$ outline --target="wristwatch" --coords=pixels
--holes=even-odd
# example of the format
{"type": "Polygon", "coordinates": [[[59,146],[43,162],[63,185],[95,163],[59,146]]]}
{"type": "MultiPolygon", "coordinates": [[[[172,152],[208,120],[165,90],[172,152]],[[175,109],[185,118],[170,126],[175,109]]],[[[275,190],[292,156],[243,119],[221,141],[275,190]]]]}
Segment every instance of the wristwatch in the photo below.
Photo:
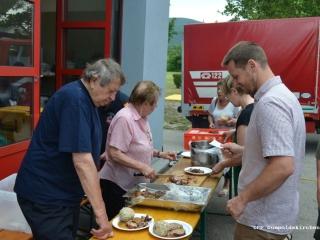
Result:
{"type": "Polygon", "coordinates": [[[160,151],[158,151],[157,156],[157,158],[160,158],[160,151]]]}

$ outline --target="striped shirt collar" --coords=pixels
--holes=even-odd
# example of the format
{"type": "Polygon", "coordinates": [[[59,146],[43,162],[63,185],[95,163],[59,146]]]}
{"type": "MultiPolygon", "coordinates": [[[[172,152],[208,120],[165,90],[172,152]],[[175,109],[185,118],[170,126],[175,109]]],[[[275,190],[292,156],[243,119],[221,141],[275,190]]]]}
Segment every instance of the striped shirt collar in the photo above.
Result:
{"type": "Polygon", "coordinates": [[[264,83],[262,85],[258,90],[254,96],[255,102],[255,103],[259,101],[270,89],[277,85],[282,83],[280,76],[275,76],[269,79],[264,83]]]}

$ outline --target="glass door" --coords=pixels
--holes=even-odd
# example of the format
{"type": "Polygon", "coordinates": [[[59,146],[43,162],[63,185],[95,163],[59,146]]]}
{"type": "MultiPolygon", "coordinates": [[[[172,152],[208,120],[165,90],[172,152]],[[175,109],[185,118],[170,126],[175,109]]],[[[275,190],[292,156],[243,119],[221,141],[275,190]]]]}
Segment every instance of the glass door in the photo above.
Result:
{"type": "Polygon", "coordinates": [[[93,0],[89,1],[85,0],[62,0],[57,2],[57,27],[56,76],[56,89],[69,82],[79,79],[87,63],[91,63],[101,58],[110,56],[111,28],[113,3],[118,1],[106,0],[93,0]]]}
{"type": "Polygon", "coordinates": [[[0,157],[25,149],[28,145],[32,132],[39,118],[40,111],[39,100],[40,53],[40,0],[9,0],[0,2],[0,7],[1,11],[0,16],[0,147],[2,148],[0,152],[0,157]],[[13,151],[12,144],[15,144],[13,151]]]}

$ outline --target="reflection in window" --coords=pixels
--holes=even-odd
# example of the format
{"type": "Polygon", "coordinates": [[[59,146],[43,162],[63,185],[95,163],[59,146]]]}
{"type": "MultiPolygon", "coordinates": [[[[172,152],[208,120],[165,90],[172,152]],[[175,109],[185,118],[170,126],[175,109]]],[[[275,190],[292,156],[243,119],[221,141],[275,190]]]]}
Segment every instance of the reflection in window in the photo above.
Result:
{"type": "Polygon", "coordinates": [[[66,46],[67,46],[65,60],[66,58],[65,68],[70,68],[83,69],[86,67],[86,63],[91,63],[95,61],[104,57],[104,39],[105,29],[66,29],[66,36],[67,41],[66,46]]]}
{"type": "Polygon", "coordinates": [[[21,0],[11,0],[9,1],[1,2],[0,27],[0,65],[5,66],[24,66],[28,67],[33,66],[33,62],[32,49],[33,43],[32,39],[33,33],[33,22],[32,18],[33,14],[33,4],[27,1],[21,0]]]}
{"type": "Polygon", "coordinates": [[[0,146],[18,142],[30,139],[32,134],[32,114],[33,112],[31,108],[32,104],[33,88],[33,77],[0,77],[0,146]]]}

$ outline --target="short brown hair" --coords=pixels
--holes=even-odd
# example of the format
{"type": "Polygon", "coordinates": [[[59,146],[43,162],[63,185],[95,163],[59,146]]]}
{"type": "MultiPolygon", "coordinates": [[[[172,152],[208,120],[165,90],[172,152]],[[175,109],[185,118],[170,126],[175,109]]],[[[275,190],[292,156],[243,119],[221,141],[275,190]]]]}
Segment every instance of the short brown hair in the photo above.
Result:
{"type": "Polygon", "coordinates": [[[149,80],[144,80],[146,81],[141,81],[137,83],[131,93],[129,100],[129,102],[133,104],[134,105],[140,105],[144,103],[146,101],[153,105],[157,99],[161,94],[161,90],[156,84],[149,80]]]}
{"type": "Polygon", "coordinates": [[[222,66],[224,66],[228,65],[231,60],[233,60],[236,68],[246,69],[245,68],[249,60],[251,59],[259,63],[262,68],[264,68],[269,65],[268,64],[267,58],[265,53],[263,49],[257,44],[253,42],[245,41],[241,41],[232,47],[229,51],[224,58],[222,62],[222,66]]]}

